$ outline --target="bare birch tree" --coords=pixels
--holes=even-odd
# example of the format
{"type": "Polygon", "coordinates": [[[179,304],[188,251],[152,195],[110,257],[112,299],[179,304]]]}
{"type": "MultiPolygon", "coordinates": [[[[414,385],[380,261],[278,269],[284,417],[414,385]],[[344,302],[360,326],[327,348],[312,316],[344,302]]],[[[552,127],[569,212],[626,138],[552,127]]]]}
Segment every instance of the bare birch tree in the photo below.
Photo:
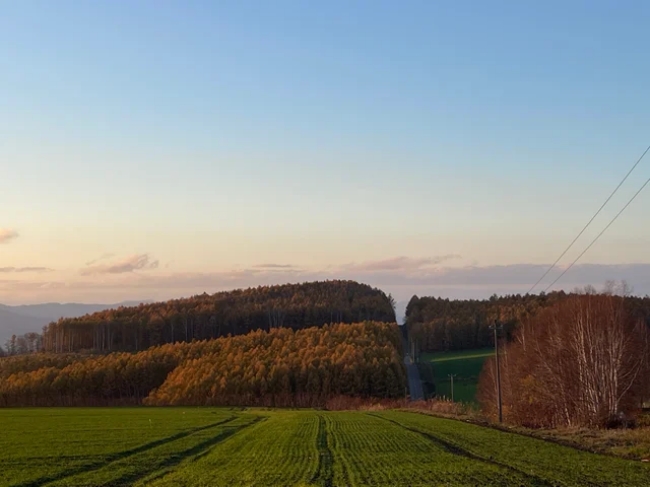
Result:
{"type": "MultiPolygon", "coordinates": [[[[648,369],[649,340],[648,325],[630,312],[625,296],[629,291],[626,285],[616,286],[609,283],[605,293],[597,294],[590,287],[580,295],[574,295],[529,319],[516,332],[514,341],[505,348],[506,361],[502,359],[503,397],[506,420],[531,427],[556,426],[582,426],[599,427],[615,424],[631,414],[640,404],[648,389],[645,373],[648,369]]],[[[489,414],[494,414],[494,362],[490,361],[485,368],[479,389],[480,400],[489,414]]]]}

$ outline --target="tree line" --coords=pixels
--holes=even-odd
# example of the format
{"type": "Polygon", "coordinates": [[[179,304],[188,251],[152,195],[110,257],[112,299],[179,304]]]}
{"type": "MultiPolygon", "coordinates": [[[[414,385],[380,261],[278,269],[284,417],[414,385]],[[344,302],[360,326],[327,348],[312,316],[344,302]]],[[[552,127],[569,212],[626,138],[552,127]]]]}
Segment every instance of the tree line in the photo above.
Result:
{"type": "Polygon", "coordinates": [[[12,335],[12,337],[6,341],[5,345],[6,351],[0,346],[0,357],[33,353],[40,351],[43,349],[42,335],[33,331],[22,335],[12,335]]]}
{"type": "MultiPolygon", "coordinates": [[[[410,338],[415,342],[418,350],[428,352],[485,348],[493,346],[493,333],[490,327],[496,323],[501,327],[502,335],[506,341],[511,341],[520,325],[543,310],[572,297],[576,293],[559,292],[519,295],[494,296],[485,300],[453,300],[434,297],[413,297],[407,305],[405,323],[408,328],[410,338]]],[[[629,309],[634,316],[650,325],[650,298],[626,297],[629,309]]]]}
{"type": "MultiPolygon", "coordinates": [[[[574,293],[531,316],[527,316],[517,328],[511,341],[505,344],[500,357],[501,384],[504,421],[529,427],[598,427],[615,426],[630,420],[650,396],[650,328],[648,318],[648,299],[625,297],[625,293],[606,292],[598,294],[591,287],[580,293],[574,293]]],[[[491,358],[485,366],[479,382],[479,399],[483,410],[494,418],[497,413],[496,361],[491,358]]]]}
{"type": "Polygon", "coordinates": [[[391,398],[403,396],[407,382],[401,354],[401,337],[396,323],[363,322],[356,324],[338,324],[306,329],[276,328],[267,331],[257,330],[245,335],[207,340],[160,345],[138,353],[116,352],[105,355],[59,354],[45,353],[4,358],[0,362],[0,406],[114,405],[119,404],[277,406],[308,407],[323,406],[329,398],[344,395],[363,397],[391,398]]]}
{"type": "Polygon", "coordinates": [[[89,351],[104,353],[116,351],[141,351],[157,345],[246,334],[254,330],[270,330],[285,326],[294,330],[332,323],[352,323],[370,320],[395,323],[394,300],[380,290],[352,281],[337,280],[261,287],[202,295],[156,303],[107,310],[76,318],[61,319],[46,326],[42,335],[42,349],[47,352],[62,353],[89,351]]]}

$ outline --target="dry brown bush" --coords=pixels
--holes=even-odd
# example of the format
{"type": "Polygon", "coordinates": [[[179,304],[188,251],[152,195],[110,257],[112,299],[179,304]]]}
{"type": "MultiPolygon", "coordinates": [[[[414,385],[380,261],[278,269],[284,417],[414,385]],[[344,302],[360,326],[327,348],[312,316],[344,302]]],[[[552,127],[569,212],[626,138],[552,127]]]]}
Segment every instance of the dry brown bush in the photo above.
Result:
{"type": "Polygon", "coordinates": [[[391,399],[367,399],[358,397],[344,396],[338,396],[329,399],[326,404],[325,409],[333,411],[354,410],[365,410],[369,411],[378,410],[394,410],[399,409],[430,413],[432,414],[459,417],[468,415],[470,411],[466,405],[448,400],[433,399],[429,400],[411,401],[407,398],[391,399]]]}

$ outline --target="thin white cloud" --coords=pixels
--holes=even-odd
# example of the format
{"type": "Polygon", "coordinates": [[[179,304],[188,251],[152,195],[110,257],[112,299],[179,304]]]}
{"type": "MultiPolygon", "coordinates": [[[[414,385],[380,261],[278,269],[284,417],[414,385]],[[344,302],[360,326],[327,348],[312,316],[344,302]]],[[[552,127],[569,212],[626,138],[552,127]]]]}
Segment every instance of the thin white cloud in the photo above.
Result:
{"type": "Polygon", "coordinates": [[[414,258],[403,256],[396,257],[382,260],[370,261],[359,263],[353,263],[342,266],[342,270],[365,272],[398,271],[418,271],[433,268],[446,261],[462,258],[456,254],[448,254],[439,256],[419,258],[414,258]]]}
{"type": "Polygon", "coordinates": [[[297,269],[297,267],[293,265],[288,264],[284,264],[266,263],[268,264],[263,264],[255,265],[254,268],[259,269],[281,270],[288,269],[297,269]]]}
{"type": "Polygon", "coordinates": [[[85,268],[81,270],[81,274],[86,276],[104,274],[120,274],[131,273],[135,271],[155,269],[159,266],[159,260],[151,260],[148,254],[138,254],[126,258],[120,261],[99,265],[89,265],[85,268]]]}
{"type": "Polygon", "coordinates": [[[7,243],[15,239],[20,235],[14,230],[6,228],[0,228],[0,244],[7,243]]]}
{"type": "Polygon", "coordinates": [[[99,257],[85,263],[86,266],[91,266],[103,260],[105,260],[111,258],[115,256],[115,254],[111,253],[105,253],[99,257]]]}
{"type": "Polygon", "coordinates": [[[0,267],[0,273],[29,273],[31,272],[36,273],[51,272],[53,269],[45,267],[0,267]]]}

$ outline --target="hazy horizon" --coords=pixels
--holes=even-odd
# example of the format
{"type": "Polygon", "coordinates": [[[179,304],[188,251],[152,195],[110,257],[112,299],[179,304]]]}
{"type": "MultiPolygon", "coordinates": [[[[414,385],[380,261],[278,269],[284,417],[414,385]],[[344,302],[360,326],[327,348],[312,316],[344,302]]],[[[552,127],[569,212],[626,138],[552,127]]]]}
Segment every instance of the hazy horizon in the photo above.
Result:
{"type": "MultiPolygon", "coordinates": [[[[81,299],[64,301],[38,299],[39,293],[33,293],[33,298],[20,301],[5,300],[0,303],[11,307],[41,305],[73,305],[78,304],[115,305],[152,302],[184,298],[204,293],[213,294],[217,292],[269,285],[296,284],[313,281],[334,280],[340,279],[357,281],[377,288],[392,296],[400,303],[404,304],[414,295],[439,297],[453,299],[486,299],[493,295],[525,295],[531,285],[527,279],[541,276],[548,266],[533,266],[507,266],[487,268],[444,268],[435,270],[437,275],[409,276],[400,272],[368,274],[363,278],[356,278],[350,274],[339,275],[295,272],[295,278],[283,278],[275,274],[262,273],[256,276],[242,273],[230,280],[230,284],[209,284],[214,275],[187,275],[184,282],[169,284],[179,276],[158,281],[154,291],[138,293],[139,289],[152,290],[146,283],[131,282],[131,287],[120,289],[119,285],[93,288],[90,293],[76,290],[81,299]],[[438,284],[428,282],[438,280],[438,284]]],[[[599,290],[604,288],[608,281],[624,281],[629,285],[632,295],[643,296],[650,294],[650,264],[610,266],[588,264],[575,266],[572,270],[572,280],[553,286],[553,290],[563,290],[570,292],[589,285],[599,290]]],[[[564,269],[557,266],[552,272],[559,273],[564,269]]],[[[544,289],[537,289],[530,294],[538,294],[544,289]]]]}
{"type": "MultiPolygon", "coordinates": [[[[352,2],[257,4],[186,2],[176,4],[109,2],[8,3],[0,20],[0,132],[0,286],[0,303],[11,305],[49,302],[110,303],[136,299],[159,300],[252,286],[329,279],[352,279],[373,285],[405,302],[412,294],[462,298],[526,293],[594,213],[647,146],[650,122],[644,62],[650,6],[644,2],[591,2],[588,9],[553,1],[539,5],[435,4],[427,2],[352,2]]],[[[600,288],[606,280],[627,280],[637,294],[650,294],[650,228],[645,224],[650,195],[646,190],[553,289],[569,289],[590,284],[600,288]]],[[[569,264],[650,176],[650,159],[644,160],[582,238],[534,292],[541,292],[569,264]]]]}

